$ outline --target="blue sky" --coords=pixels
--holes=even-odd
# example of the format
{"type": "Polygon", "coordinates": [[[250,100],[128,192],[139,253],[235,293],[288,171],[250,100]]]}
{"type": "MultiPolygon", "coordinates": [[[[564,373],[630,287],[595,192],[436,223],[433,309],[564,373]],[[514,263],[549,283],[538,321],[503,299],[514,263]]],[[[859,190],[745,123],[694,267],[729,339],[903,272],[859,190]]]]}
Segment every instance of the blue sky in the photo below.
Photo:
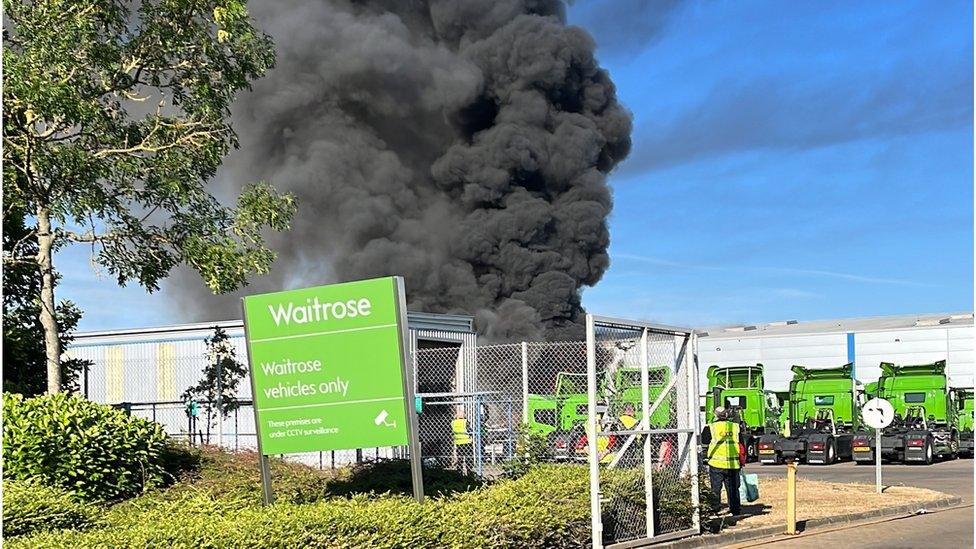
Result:
{"type": "Polygon", "coordinates": [[[973,67],[972,4],[968,2],[650,2],[608,0],[575,4],[569,18],[595,34],[600,62],[610,70],[621,97],[635,116],[634,149],[613,179],[616,203],[611,225],[611,269],[596,287],[585,292],[584,304],[593,311],[694,325],[971,310],[973,299],[973,67]],[[620,20],[635,20],[626,28],[616,24],[620,20]]]}
{"type": "MultiPolygon", "coordinates": [[[[973,66],[972,3],[964,1],[914,2],[685,2],[625,0],[577,0],[569,10],[570,22],[588,28],[598,44],[598,57],[616,82],[619,96],[634,114],[634,146],[630,156],[612,177],[616,204],[611,222],[611,268],[600,283],[584,292],[584,306],[597,313],[697,326],[730,323],[972,310],[973,294],[973,66]]],[[[113,280],[94,276],[82,246],[58,254],[63,276],[58,297],[75,300],[85,311],[81,330],[177,323],[183,319],[164,292],[149,296],[136,286],[120,290],[113,280]]]]}

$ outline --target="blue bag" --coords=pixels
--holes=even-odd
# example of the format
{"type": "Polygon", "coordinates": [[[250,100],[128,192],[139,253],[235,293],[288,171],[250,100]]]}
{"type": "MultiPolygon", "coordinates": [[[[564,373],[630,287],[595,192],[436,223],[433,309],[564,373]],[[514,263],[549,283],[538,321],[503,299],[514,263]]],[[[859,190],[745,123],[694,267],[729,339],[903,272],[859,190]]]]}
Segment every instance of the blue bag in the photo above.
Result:
{"type": "Polygon", "coordinates": [[[759,482],[757,474],[747,474],[742,470],[740,468],[740,482],[739,489],[740,501],[751,502],[758,500],[759,496],[759,482]]]}

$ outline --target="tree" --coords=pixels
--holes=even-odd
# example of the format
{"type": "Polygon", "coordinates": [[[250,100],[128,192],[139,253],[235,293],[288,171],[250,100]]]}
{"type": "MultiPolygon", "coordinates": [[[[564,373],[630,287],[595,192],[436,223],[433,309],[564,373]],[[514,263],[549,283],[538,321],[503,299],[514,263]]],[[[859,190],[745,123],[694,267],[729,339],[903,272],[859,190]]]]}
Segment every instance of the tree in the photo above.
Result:
{"type": "MultiPolygon", "coordinates": [[[[42,327],[39,322],[40,300],[40,282],[34,266],[17,264],[3,268],[3,391],[31,396],[44,393],[46,388],[45,351],[42,327]]],[[[61,330],[59,334],[62,348],[68,343],[82,313],[69,300],[57,303],[56,312],[61,330]]],[[[13,209],[3,215],[3,238],[4,248],[20,240],[27,232],[24,214],[13,209]]],[[[61,360],[62,388],[76,392],[78,374],[89,362],[78,359],[61,360]]],[[[27,253],[36,253],[36,241],[27,241],[27,253]]]]}
{"type": "Polygon", "coordinates": [[[213,420],[217,418],[225,418],[241,405],[236,396],[237,388],[247,372],[246,366],[237,360],[235,348],[222,328],[215,326],[213,335],[206,340],[207,350],[203,378],[194,386],[187,389],[181,396],[184,401],[195,400],[207,401],[207,427],[214,425],[213,420]]]}
{"type": "Polygon", "coordinates": [[[30,215],[26,235],[3,250],[4,265],[31,265],[36,271],[40,288],[39,320],[44,333],[48,392],[60,391],[61,338],[54,293],[56,277],[52,251],[61,246],[76,242],[91,246],[93,261],[123,284],[134,281],[153,292],[174,266],[184,264],[197,270],[213,292],[231,291],[245,285],[248,275],[267,273],[275,256],[262,241],[263,229],[287,230],[296,207],[293,196],[279,194],[266,182],[246,186],[234,206],[227,206],[208,192],[206,186],[237,139],[228,119],[233,98],[274,64],[272,40],[254,27],[243,0],[175,0],[131,2],[124,0],[38,0],[31,2],[4,0],[5,20],[4,34],[3,139],[4,200],[30,215]]]}

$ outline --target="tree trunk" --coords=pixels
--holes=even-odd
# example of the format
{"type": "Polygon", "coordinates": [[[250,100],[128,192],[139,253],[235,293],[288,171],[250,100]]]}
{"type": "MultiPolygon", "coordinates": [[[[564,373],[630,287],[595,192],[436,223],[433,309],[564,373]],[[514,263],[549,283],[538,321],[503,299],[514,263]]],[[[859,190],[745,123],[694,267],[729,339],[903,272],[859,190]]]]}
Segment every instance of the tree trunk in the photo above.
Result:
{"type": "Polygon", "coordinates": [[[39,270],[42,277],[40,314],[39,319],[44,331],[46,358],[47,380],[47,394],[55,394],[61,392],[61,345],[59,337],[59,330],[56,315],[54,292],[53,249],[54,236],[52,231],[49,208],[40,205],[37,210],[38,228],[37,236],[38,242],[38,253],[36,258],[39,270]]]}

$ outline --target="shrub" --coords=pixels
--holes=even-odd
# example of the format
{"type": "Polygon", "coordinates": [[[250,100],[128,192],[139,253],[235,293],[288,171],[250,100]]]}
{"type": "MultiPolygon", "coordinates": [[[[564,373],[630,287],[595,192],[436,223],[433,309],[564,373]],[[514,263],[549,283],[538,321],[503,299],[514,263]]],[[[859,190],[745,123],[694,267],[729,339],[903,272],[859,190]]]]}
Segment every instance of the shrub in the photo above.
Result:
{"type": "MultiPolygon", "coordinates": [[[[634,517],[644,517],[645,496],[642,469],[629,468],[601,472],[604,494],[610,501],[604,507],[604,518],[605,532],[610,533],[616,529],[617,534],[622,536],[631,535],[636,536],[644,534],[643,519],[635,521],[634,517]],[[624,530],[635,525],[639,526],[638,531],[628,532],[624,530]]],[[[669,531],[673,531],[692,527],[695,510],[691,496],[692,488],[692,478],[687,475],[677,475],[672,471],[652,470],[652,484],[654,495],[654,521],[659,534],[664,527],[669,531]]],[[[708,514],[715,498],[710,489],[707,472],[700,472],[698,485],[699,505],[704,514],[708,514]]]]}
{"type": "MultiPolygon", "coordinates": [[[[327,484],[327,495],[342,496],[349,496],[360,493],[379,493],[390,492],[394,494],[411,495],[413,488],[410,461],[401,459],[385,459],[366,462],[339,471],[335,478],[327,484]]],[[[473,474],[464,474],[457,471],[425,465],[423,469],[424,487],[425,494],[429,496],[445,496],[457,492],[468,491],[481,486],[482,482],[473,474]]]]}
{"type": "MultiPolygon", "coordinates": [[[[399,547],[433,548],[438,547],[582,547],[590,545],[588,470],[586,466],[545,464],[534,467],[518,479],[506,479],[454,495],[428,498],[423,505],[402,494],[368,495],[354,492],[386,490],[391,484],[397,491],[409,493],[409,466],[404,462],[382,462],[362,465],[346,471],[327,472],[273,460],[277,504],[267,508],[260,507],[257,455],[206,450],[199,471],[172,488],[148,494],[117,505],[107,511],[102,522],[108,526],[91,530],[41,533],[13,540],[12,548],[59,547],[102,548],[174,547],[178,548],[399,547]]],[[[644,491],[637,470],[617,470],[602,472],[605,492],[604,523],[611,526],[628,504],[643,517],[644,491]]],[[[663,512],[669,526],[691,524],[690,479],[680,477],[669,483],[664,475],[654,480],[659,494],[658,525],[663,512]]],[[[471,487],[464,478],[449,472],[436,472],[443,480],[442,487],[471,487]]],[[[428,481],[428,492],[436,491],[428,481]]]]}
{"type": "MultiPolygon", "coordinates": [[[[401,495],[412,495],[412,479],[409,460],[383,460],[366,462],[342,469],[321,471],[301,464],[273,458],[270,463],[276,503],[309,503],[336,496],[349,497],[360,494],[388,492],[401,495]]],[[[237,502],[241,505],[255,505],[261,503],[261,483],[258,453],[249,451],[229,452],[208,446],[200,455],[199,466],[180,483],[159,497],[174,497],[186,491],[205,492],[213,498],[237,502]]],[[[446,495],[479,487],[481,483],[475,476],[433,467],[424,467],[425,493],[430,496],[446,495]]]]}
{"type": "Polygon", "coordinates": [[[64,489],[48,487],[34,480],[4,480],[2,493],[3,507],[3,536],[10,537],[50,530],[69,528],[83,529],[94,525],[101,513],[100,509],[92,505],[80,502],[64,489]]]}
{"type": "Polygon", "coordinates": [[[160,425],[72,395],[62,394],[41,396],[25,399],[20,395],[5,393],[3,397],[3,465],[6,478],[17,479],[36,478],[46,485],[59,487],[85,500],[113,500],[132,496],[164,482],[165,476],[160,460],[166,437],[160,425]]]}
{"type": "Polygon", "coordinates": [[[214,500],[208,492],[185,491],[160,500],[153,494],[116,505],[105,516],[108,527],[81,532],[44,533],[12,541],[11,548],[58,547],[99,548],[111,547],[128,548],[160,547],[199,548],[377,547],[382,548],[405,547],[431,548],[448,547],[580,547],[589,545],[589,516],[585,493],[586,471],[571,467],[554,467],[531,472],[519,480],[508,480],[448,498],[429,498],[422,506],[406,496],[393,495],[334,498],[309,504],[278,503],[266,509],[255,505],[240,506],[241,501],[214,500]]]}
{"type": "Polygon", "coordinates": [[[508,478],[518,478],[526,474],[533,468],[548,461],[551,457],[551,445],[547,435],[531,429],[528,425],[523,423],[518,426],[516,433],[516,448],[515,457],[507,461],[503,465],[504,476],[508,478]]]}
{"type": "Polygon", "coordinates": [[[199,448],[191,445],[186,442],[168,438],[165,443],[160,453],[159,463],[166,475],[167,484],[180,479],[185,474],[199,470],[203,457],[203,451],[199,448]]]}

